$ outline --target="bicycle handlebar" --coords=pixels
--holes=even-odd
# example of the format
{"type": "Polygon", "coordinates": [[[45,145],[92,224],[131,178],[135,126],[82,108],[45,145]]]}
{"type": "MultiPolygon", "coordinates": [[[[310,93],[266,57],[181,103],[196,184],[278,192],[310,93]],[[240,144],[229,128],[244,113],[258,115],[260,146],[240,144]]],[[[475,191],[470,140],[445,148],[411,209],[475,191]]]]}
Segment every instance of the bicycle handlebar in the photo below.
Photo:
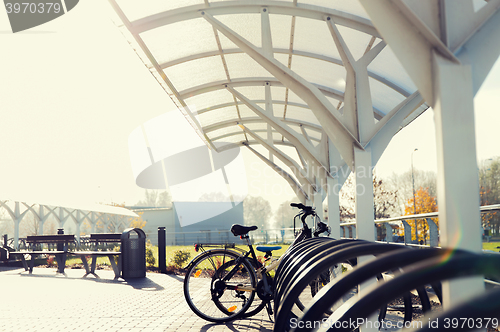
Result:
{"type": "Polygon", "coordinates": [[[307,212],[308,211],[314,210],[312,206],[306,206],[301,203],[291,203],[290,206],[295,207],[296,207],[307,212]]]}

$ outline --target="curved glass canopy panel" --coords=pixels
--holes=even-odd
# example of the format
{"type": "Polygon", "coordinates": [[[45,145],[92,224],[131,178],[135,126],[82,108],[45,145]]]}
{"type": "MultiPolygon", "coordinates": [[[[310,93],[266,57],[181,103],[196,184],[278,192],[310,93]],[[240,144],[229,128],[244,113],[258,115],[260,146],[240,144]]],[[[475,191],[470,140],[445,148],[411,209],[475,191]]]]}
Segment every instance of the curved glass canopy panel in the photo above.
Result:
{"type": "MultiPolygon", "coordinates": [[[[340,156],[341,164],[353,167],[353,146],[364,149],[394,116],[401,112],[395,133],[428,108],[423,102],[409,103],[419,92],[391,50],[385,43],[357,0],[257,0],[247,1],[181,0],[162,2],[139,2],[132,0],[109,0],[120,19],[119,24],[138,54],[206,144],[217,151],[215,142],[230,142],[248,146],[261,144],[273,154],[279,153],[280,146],[293,146],[302,151],[315,149],[326,139],[332,142],[340,156]]],[[[329,171],[333,168],[332,162],[311,158],[329,171]]],[[[375,164],[381,153],[373,158],[375,164]]]]}

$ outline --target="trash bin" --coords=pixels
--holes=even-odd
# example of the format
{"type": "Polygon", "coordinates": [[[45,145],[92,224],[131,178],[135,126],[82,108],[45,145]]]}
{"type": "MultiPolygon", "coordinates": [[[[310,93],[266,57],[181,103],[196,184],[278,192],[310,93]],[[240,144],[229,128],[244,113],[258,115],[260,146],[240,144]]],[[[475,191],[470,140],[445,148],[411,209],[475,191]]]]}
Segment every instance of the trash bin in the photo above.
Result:
{"type": "Polygon", "coordinates": [[[0,246],[0,261],[8,261],[9,259],[9,250],[8,252],[7,248],[1,248],[0,246]]]}
{"type": "Polygon", "coordinates": [[[124,279],[131,278],[144,278],[146,275],[146,236],[143,230],[136,228],[129,228],[124,230],[121,236],[121,248],[122,270],[122,276],[124,279]]]}

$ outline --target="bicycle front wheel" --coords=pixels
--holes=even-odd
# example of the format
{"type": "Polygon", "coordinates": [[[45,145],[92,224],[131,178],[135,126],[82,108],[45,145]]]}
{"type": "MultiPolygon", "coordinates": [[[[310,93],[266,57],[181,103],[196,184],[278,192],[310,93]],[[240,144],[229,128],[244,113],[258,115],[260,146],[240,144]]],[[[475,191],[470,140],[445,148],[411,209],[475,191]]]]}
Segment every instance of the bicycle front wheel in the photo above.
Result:
{"type": "Polygon", "coordinates": [[[240,255],[232,251],[215,249],[200,255],[193,263],[186,273],[184,281],[184,294],[188,304],[195,314],[204,319],[213,322],[226,322],[237,318],[244,314],[246,310],[250,307],[255,296],[256,284],[256,278],[255,273],[252,267],[246,259],[242,259],[240,255]]]}

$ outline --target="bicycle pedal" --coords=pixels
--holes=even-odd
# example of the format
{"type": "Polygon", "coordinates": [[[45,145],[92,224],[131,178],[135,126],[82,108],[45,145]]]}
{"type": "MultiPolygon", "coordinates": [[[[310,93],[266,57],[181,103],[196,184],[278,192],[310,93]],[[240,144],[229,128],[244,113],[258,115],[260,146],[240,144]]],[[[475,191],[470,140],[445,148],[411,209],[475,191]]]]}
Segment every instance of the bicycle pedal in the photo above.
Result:
{"type": "Polygon", "coordinates": [[[270,303],[266,305],[266,309],[268,313],[268,315],[271,315],[269,316],[273,315],[273,310],[270,303]]]}

